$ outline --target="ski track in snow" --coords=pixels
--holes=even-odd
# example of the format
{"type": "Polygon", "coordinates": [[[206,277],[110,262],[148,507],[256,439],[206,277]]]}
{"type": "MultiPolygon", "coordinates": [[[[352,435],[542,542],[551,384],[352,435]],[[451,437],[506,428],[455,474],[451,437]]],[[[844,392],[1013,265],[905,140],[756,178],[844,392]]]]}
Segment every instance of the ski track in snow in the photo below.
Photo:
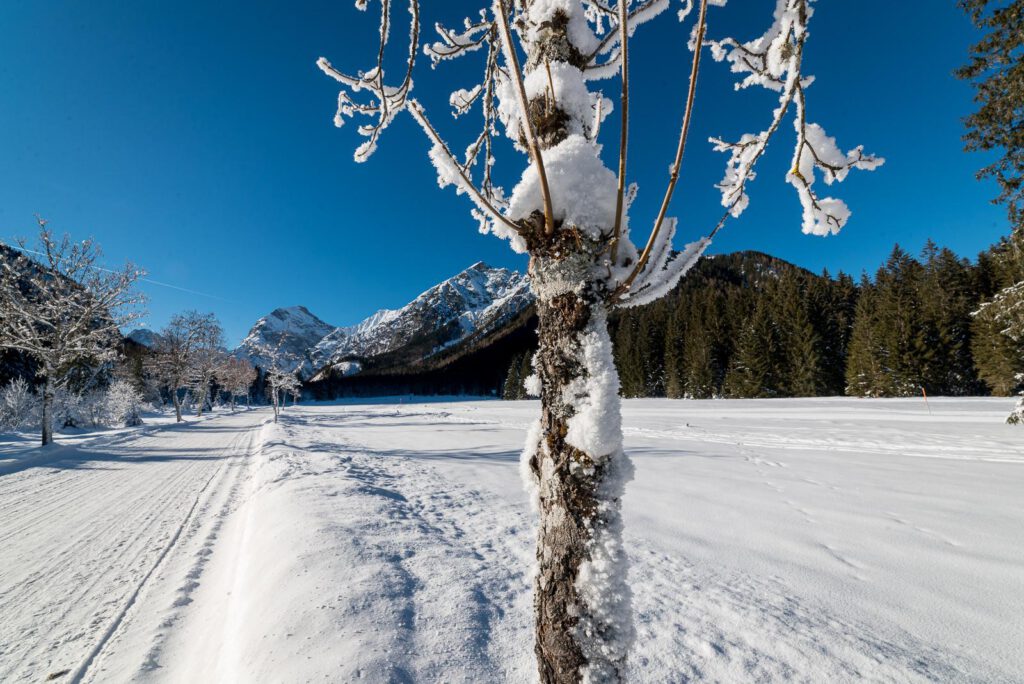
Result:
{"type": "MultiPolygon", "coordinates": [[[[535,402],[398,402],[287,407],[279,425],[266,423],[266,411],[243,412],[180,428],[155,429],[71,451],[68,458],[0,478],[0,682],[37,681],[63,671],[59,681],[220,681],[522,682],[533,680],[531,577],[534,517],[518,479],[518,454],[535,402]]],[[[626,443],[637,464],[637,479],[626,488],[625,513],[637,641],[630,663],[630,682],[1023,681],[1024,529],[1019,493],[1024,480],[1024,455],[1015,432],[997,423],[1003,407],[994,400],[933,400],[934,417],[910,402],[801,401],[797,402],[626,402],[626,443]]]]}
{"type": "Polygon", "coordinates": [[[3,550],[0,576],[0,682],[40,681],[61,672],[60,681],[86,680],[109,642],[132,616],[132,611],[168,558],[174,555],[187,537],[187,528],[204,499],[211,496],[241,452],[253,416],[234,416],[138,436],[137,440],[100,441],[100,448],[63,449],[57,461],[0,478],[0,546],[3,550]]]}

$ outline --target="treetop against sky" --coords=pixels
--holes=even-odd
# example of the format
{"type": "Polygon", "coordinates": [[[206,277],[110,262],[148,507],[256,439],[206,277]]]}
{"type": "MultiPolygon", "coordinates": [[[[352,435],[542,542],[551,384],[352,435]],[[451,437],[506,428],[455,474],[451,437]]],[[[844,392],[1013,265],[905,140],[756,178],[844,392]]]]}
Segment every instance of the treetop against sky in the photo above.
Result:
{"type": "MultiPolygon", "coordinates": [[[[0,239],[32,234],[35,212],[47,217],[55,231],[97,238],[111,263],[130,259],[147,269],[152,279],[218,298],[146,284],[154,328],[185,307],[215,310],[224,322],[229,343],[236,343],[256,318],[275,307],[301,303],[333,324],[350,324],[380,308],[400,306],[426,288],[477,261],[523,269],[525,262],[499,240],[478,234],[464,198],[438,191],[421,132],[409,117],[399,117],[373,158],[362,166],[349,162],[357,135],[334,130],[330,114],[337,89],[314,66],[320,54],[348,72],[359,68],[376,45],[376,14],[354,12],[350,2],[279,3],[82,3],[43,0],[0,7],[0,83],[8,106],[0,109],[0,239]],[[279,264],[280,276],[264,278],[268,259],[279,264]]],[[[788,142],[774,141],[749,189],[751,208],[718,235],[711,252],[758,249],[815,270],[874,271],[897,240],[915,252],[928,236],[970,257],[1008,231],[1002,209],[987,203],[998,192],[993,184],[975,182],[973,173],[989,160],[962,151],[962,117],[973,111],[970,88],[951,75],[979,36],[952,0],[921,8],[917,3],[819,2],[807,49],[806,72],[822,76],[809,90],[809,107],[841,144],[862,144],[888,161],[876,174],[851,175],[840,193],[854,213],[842,235],[825,239],[801,235],[799,202],[783,179],[792,154],[788,142]]],[[[633,49],[630,174],[641,190],[630,214],[641,232],[655,215],[672,155],[688,70],[687,27],[663,19],[641,29],[648,34],[633,49]]],[[[774,93],[734,90],[726,66],[708,60],[702,71],[688,153],[670,213],[680,218],[677,247],[706,233],[722,213],[717,189],[725,159],[706,142],[710,136],[732,138],[751,128],[750,113],[770,110],[774,93]]],[[[453,147],[465,146],[447,115],[449,85],[462,77],[471,86],[479,66],[471,57],[436,72],[421,71],[414,90],[453,147]]],[[[736,2],[709,11],[709,36],[757,37],[770,17],[771,4],[736,2]]],[[[427,3],[423,25],[458,23],[478,2],[427,3]]],[[[615,154],[617,116],[605,121],[606,156],[615,154]]],[[[510,189],[517,179],[499,172],[499,183],[510,189]]]]}

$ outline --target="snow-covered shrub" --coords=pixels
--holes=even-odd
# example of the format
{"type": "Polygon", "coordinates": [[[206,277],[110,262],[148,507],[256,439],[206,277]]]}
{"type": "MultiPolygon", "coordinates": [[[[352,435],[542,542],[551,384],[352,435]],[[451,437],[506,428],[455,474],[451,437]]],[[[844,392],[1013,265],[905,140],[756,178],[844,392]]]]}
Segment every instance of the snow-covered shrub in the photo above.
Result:
{"type": "Polygon", "coordinates": [[[16,378],[0,390],[0,429],[9,430],[15,430],[20,428],[34,426],[38,419],[38,400],[25,380],[21,378],[16,378]]]}
{"type": "Polygon", "coordinates": [[[93,390],[80,396],[79,407],[78,411],[80,418],[80,422],[76,424],[78,426],[93,427],[102,427],[107,425],[107,401],[106,392],[102,390],[93,390]]]}
{"type": "MultiPolygon", "coordinates": [[[[1024,389],[1019,393],[1020,399],[1009,416],[1006,421],[1008,424],[1017,425],[1024,425],[1024,389]]],[[[1024,385],[1024,374],[1018,374],[1016,377],[1019,385],[1024,385]]]]}
{"type": "Polygon", "coordinates": [[[112,383],[105,394],[105,416],[106,424],[112,426],[136,426],[142,424],[141,413],[143,409],[144,399],[142,395],[128,380],[118,380],[112,383]]]}
{"type": "Polygon", "coordinates": [[[53,424],[60,428],[71,428],[84,427],[89,421],[87,416],[83,414],[83,399],[82,395],[64,388],[60,388],[55,392],[53,404],[53,424]]]}

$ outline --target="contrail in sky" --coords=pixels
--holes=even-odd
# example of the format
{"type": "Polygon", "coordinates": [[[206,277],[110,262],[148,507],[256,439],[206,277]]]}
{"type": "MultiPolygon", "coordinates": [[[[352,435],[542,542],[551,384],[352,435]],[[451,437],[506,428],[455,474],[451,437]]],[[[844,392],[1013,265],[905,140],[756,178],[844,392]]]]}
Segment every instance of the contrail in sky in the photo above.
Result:
{"type": "MultiPolygon", "coordinates": [[[[140,278],[139,280],[150,284],[175,290],[195,295],[214,299],[233,304],[237,304],[237,302],[220,296],[191,289],[146,278],[140,278]]],[[[14,245],[6,245],[12,248],[25,253],[46,257],[44,253],[14,245]]],[[[92,268],[103,271],[112,273],[116,272],[111,269],[98,266],[92,266],[92,268]]]]}

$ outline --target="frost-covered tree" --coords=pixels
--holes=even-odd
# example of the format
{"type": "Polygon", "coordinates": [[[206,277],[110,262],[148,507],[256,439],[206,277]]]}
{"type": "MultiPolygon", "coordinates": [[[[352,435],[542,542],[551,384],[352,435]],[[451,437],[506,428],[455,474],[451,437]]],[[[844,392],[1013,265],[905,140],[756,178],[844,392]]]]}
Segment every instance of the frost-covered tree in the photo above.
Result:
{"type": "Polygon", "coordinates": [[[236,397],[244,396],[248,399],[251,386],[256,381],[258,374],[255,368],[246,360],[231,356],[225,356],[215,371],[217,383],[228,393],[232,410],[236,409],[236,397]]]}
{"type": "Polygon", "coordinates": [[[224,349],[223,329],[218,320],[211,313],[196,335],[192,365],[191,386],[197,398],[197,416],[201,417],[208,402],[212,409],[214,401],[209,397],[216,377],[217,371],[223,363],[226,356],[224,349]]]}
{"type": "Polygon", "coordinates": [[[256,350],[260,357],[267,360],[269,367],[265,369],[266,389],[271,401],[274,413],[274,422],[278,421],[280,413],[289,392],[296,399],[301,388],[301,383],[294,372],[286,369],[289,364],[288,360],[281,350],[280,342],[275,348],[260,347],[256,350]]]}
{"type": "Polygon", "coordinates": [[[112,426],[122,425],[128,427],[134,427],[142,424],[143,395],[130,381],[119,379],[112,382],[105,392],[105,402],[104,406],[106,423],[112,426]]]}
{"type": "Polygon", "coordinates": [[[24,241],[19,242],[21,255],[12,261],[5,261],[0,268],[0,347],[19,351],[37,360],[37,374],[41,380],[41,437],[43,446],[53,441],[54,397],[62,380],[75,366],[86,365],[96,366],[114,359],[121,338],[120,329],[140,317],[143,298],[134,288],[143,273],[129,264],[119,271],[100,267],[101,249],[90,239],[74,243],[67,234],[58,239],[46,226],[46,221],[40,218],[37,243],[31,247],[24,241]]]}
{"type": "MultiPolygon", "coordinates": [[[[748,205],[747,187],[771,139],[791,119],[797,142],[786,180],[795,188],[803,208],[803,232],[822,236],[838,232],[851,215],[843,201],[819,195],[815,181],[842,181],[852,168],[873,169],[883,161],[856,148],[846,153],[810,117],[804,96],[813,79],[804,72],[803,59],[814,0],[775,0],[773,20],[764,34],[747,41],[730,38],[709,39],[708,5],[723,6],[726,0],[685,0],[678,14],[682,21],[696,15],[688,46],[693,51],[688,88],[677,93],[681,129],[663,200],[647,241],[635,245],[628,210],[637,190],[626,181],[629,125],[629,40],[641,26],[669,10],[671,0],[491,0],[458,28],[436,25],[437,41],[422,46],[419,0],[408,0],[410,27],[405,61],[396,78],[385,72],[386,48],[396,18],[392,0],[376,0],[380,8],[380,46],[375,63],[353,75],[320,58],[319,67],[341,85],[335,124],[357,115],[370,118],[357,131],[367,139],[356,151],[356,161],[366,161],[397,114],[406,110],[425,132],[439,183],[469,197],[481,230],[508,240],[515,251],[530,253],[530,283],[537,297],[539,346],[534,364],[541,384],[541,417],[530,432],[524,455],[524,470],[540,515],[535,582],[536,651],[540,679],[545,682],[620,681],[634,633],[621,532],[620,499],[632,469],[622,447],[619,388],[607,326],[609,310],[653,301],[672,289],[701,255],[729,216],[738,216],[748,205]],[[677,222],[666,215],[679,175],[694,104],[698,71],[705,46],[739,78],[738,88],[761,86],[778,94],[778,104],[757,132],[711,142],[729,157],[719,186],[726,213],[706,235],[677,252],[672,248],[677,222]],[[481,120],[463,154],[456,154],[412,91],[420,52],[435,65],[474,54],[483,63],[479,83],[452,91],[449,101],[457,119],[478,110],[481,120]],[[526,160],[510,193],[498,186],[495,159],[501,131],[526,160]],[[601,158],[600,125],[613,111],[614,98],[621,118],[617,169],[608,169],[601,158]]],[[[773,3],[765,1],[748,11],[770,13],[773,3]]],[[[370,0],[355,0],[357,9],[368,9],[370,0]]]]}
{"type": "Polygon", "coordinates": [[[293,404],[301,388],[301,383],[292,372],[285,371],[276,365],[267,371],[267,385],[273,407],[275,423],[279,418],[281,409],[284,405],[289,393],[293,395],[293,404]]]}
{"type": "Polygon", "coordinates": [[[37,418],[38,400],[28,383],[22,378],[18,377],[14,379],[0,390],[0,429],[7,430],[16,430],[28,426],[37,418]]]}
{"type": "Polygon", "coordinates": [[[183,402],[180,391],[195,387],[199,360],[219,338],[222,334],[216,318],[213,314],[204,314],[194,311],[189,311],[172,317],[167,325],[161,332],[161,337],[152,361],[153,372],[166,387],[174,404],[177,422],[182,422],[183,402]]]}

